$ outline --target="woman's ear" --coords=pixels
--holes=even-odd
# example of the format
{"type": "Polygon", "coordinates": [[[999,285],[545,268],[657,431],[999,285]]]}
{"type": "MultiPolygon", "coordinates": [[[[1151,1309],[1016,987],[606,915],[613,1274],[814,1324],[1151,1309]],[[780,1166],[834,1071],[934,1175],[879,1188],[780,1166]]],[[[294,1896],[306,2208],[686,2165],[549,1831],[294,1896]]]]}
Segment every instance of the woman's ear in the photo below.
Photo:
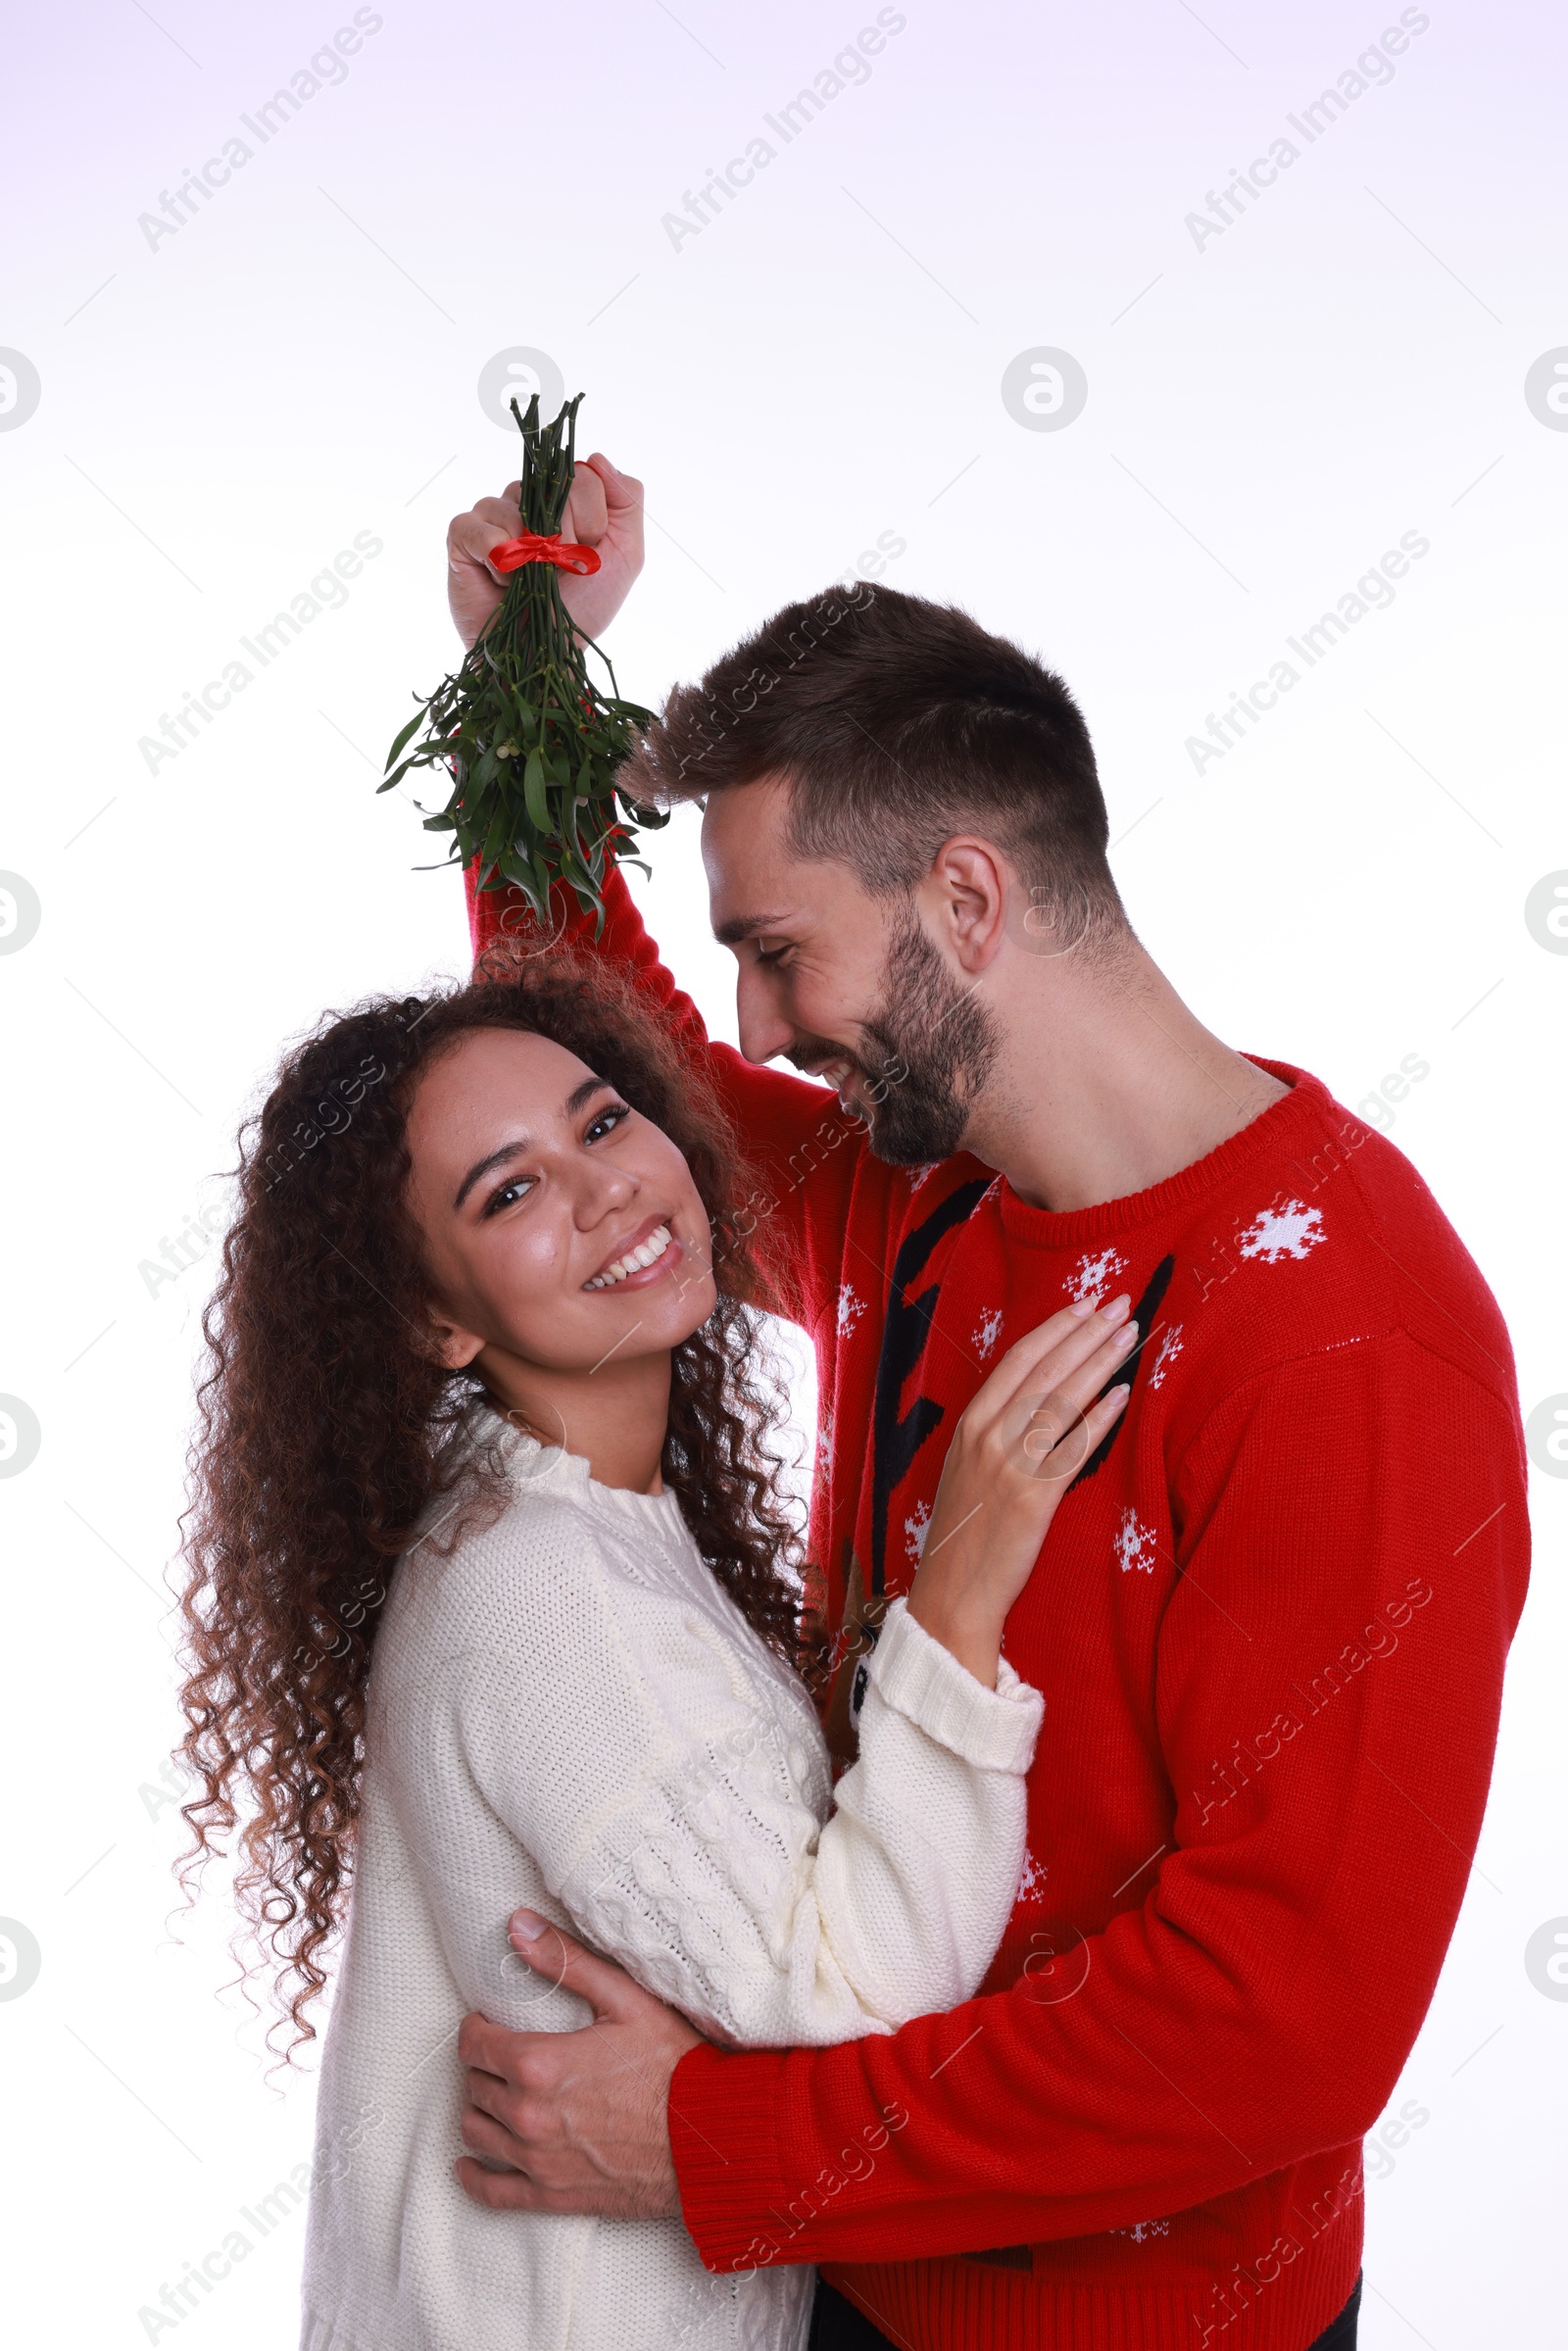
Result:
{"type": "Polygon", "coordinates": [[[433,1303],[428,1307],[430,1344],[437,1357],[451,1372],[461,1370],[473,1362],[486,1344],[482,1337],[465,1328],[433,1303]]]}

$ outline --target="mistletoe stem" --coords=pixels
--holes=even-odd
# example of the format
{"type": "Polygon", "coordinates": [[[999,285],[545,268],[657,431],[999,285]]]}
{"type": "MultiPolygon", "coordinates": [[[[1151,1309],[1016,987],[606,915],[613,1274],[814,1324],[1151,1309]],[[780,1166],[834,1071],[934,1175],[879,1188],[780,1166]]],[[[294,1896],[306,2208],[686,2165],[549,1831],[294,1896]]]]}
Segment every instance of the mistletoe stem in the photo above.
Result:
{"type": "MultiPolygon", "coordinates": [[[[617,787],[616,774],[637,731],[651,722],[652,712],[621,699],[612,664],[597,643],[576,631],[562,597],[560,570],[552,563],[536,561],[514,571],[496,612],[455,675],[446,678],[393,743],[382,791],[416,768],[442,769],[451,789],[444,808],[425,817],[426,829],[454,835],[452,860],[476,866],[481,889],[514,884],[545,918],[553,884],[564,881],[603,923],[603,876],[636,843],[632,823],[654,829],[667,821],[667,813],[635,806],[617,787]],[[586,664],[589,651],[602,662],[611,684],[608,698],[595,686],[586,664]]],[[[572,482],[578,395],[544,428],[535,395],[524,413],[512,403],[523,443],[519,506],[523,529],[549,539],[558,535],[572,482]]]]}

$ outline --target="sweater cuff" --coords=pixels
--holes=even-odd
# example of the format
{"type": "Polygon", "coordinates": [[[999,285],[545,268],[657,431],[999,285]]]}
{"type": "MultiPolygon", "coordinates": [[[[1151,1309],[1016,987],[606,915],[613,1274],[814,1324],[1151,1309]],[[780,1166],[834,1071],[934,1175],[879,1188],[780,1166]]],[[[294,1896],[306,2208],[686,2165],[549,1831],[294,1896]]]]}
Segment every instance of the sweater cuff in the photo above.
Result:
{"type": "Polygon", "coordinates": [[[801,2182],[785,2182],[778,2135],[784,2107],[784,2051],[723,2052],[704,2043],[680,2060],[671,2081],[666,2115],[684,2223],[707,2269],[719,2274],[773,2266],[791,2259],[790,2240],[800,2229],[786,2208],[801,2193],[801,2182]],[[714,2133],[721,2135],[728,2153],[715,2144],[714,2133]]]}
{"type": "Polygon", "coordinates": [[[1031,1764],[1044,1710],[1042,1694],[1021,1680],[1004,1658],[1000,1661],[997,1689],[990,1690],[910,1616],[902,1597],[888,1607],[869,1666],[869,1681],[884,1702],[906,1716],[917,1729],[970,1764],[1004,1773],[1023,1775],[1031,1764]]]}

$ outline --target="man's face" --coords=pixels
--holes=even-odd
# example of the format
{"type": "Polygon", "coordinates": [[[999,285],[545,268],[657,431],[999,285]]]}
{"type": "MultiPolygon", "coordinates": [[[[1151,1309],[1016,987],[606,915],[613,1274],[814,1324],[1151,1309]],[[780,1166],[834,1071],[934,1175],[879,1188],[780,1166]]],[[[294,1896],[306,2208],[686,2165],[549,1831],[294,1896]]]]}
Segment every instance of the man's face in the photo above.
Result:
{"type": "Polygon", "coordinates": [[[703,845],[714,933],[738,957],[737,1003],[742,1052],[755,1063],[782,1056],[834,1086],[845,1108],[868,1123],[872,1151],[893,1163],[919,1165],[959,1150],[970,1107],[995,1059],[997,1042],[993,1017],[952,971],[909,904],[871,895],[849,865],[835,859],[802,859],[788,846],[788,787],[768,778],[713,795],[704,816],[703,845]]]}

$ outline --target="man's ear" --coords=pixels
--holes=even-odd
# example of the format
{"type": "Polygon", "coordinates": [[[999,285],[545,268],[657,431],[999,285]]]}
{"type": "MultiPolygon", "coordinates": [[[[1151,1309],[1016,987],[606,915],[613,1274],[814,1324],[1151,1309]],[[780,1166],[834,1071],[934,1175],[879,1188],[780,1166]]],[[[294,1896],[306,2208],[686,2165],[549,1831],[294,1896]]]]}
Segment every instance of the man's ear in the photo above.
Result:
{"type": "Polygon", "coordinates": [[[1005,934],[1005,912],[1010,877],[997,849],[979,837],[958,835],[944,843],[916,895],[929,929],[946,944],[963,969],[976,975],[987,969],[1002,947],[1005,934]]]}

